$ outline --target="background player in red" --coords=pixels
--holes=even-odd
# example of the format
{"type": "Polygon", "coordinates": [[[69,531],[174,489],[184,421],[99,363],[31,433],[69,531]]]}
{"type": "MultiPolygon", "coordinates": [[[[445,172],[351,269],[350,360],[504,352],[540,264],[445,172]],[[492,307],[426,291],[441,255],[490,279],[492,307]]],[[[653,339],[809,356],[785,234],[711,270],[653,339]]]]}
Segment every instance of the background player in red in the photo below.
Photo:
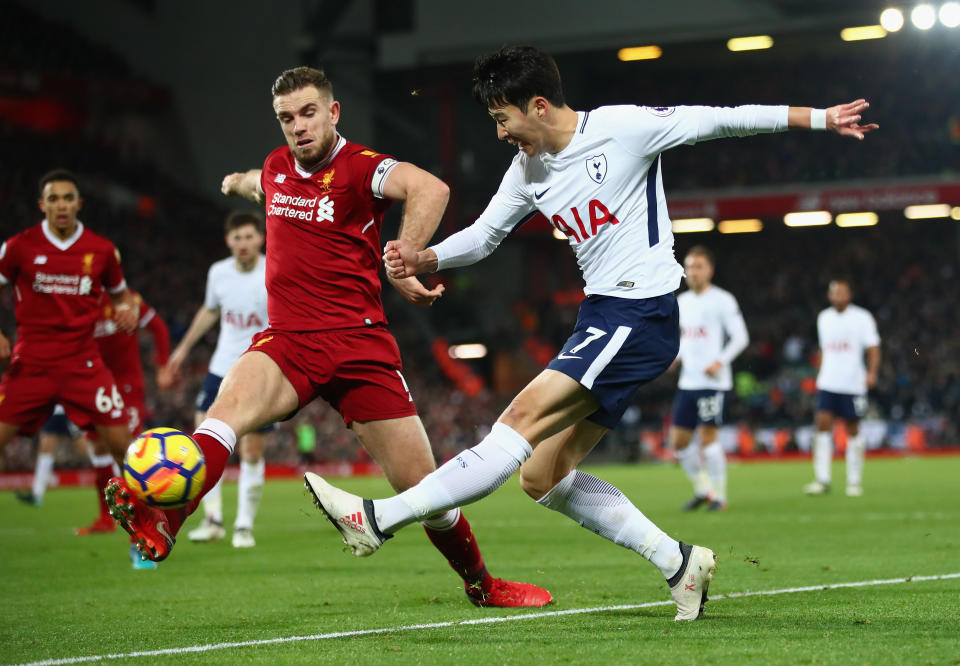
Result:
{"type": "MultiPolygon", "coordinates": [[[[222,191],[266,203],[268,245],[266,270],[269,328],[255,336],[249,350],[231,367],[208,414],[193,435],[207,461],[207,476],[201,496],[219,479],[237,437],[292,414],[318,396],[336,408],[397,490],[412,486],[435,468],[432,451],[401,372],[399,349],[386,327],[381,297],[379,233],[384,212],[392,199],[406,202],[399,237],[421,249],[437,228],[450,192],[445,184],[427,172],[343,139],[336,131],[341,108],[323,71],[302,67],[283,72],[272,87],[273,106],[288,144],[271,152],[261,170],[226,176],[222,191]]],[[[488,574],[468,522],[457,509],[424,520],[428,536],[464,580],[468,596],[474,604],[500,606],[541,606],[551,601],[550,593],[534,585],[496,580],[488,574]]],[[[110,481],[107,494],[119,523],[138,540],[150,559],[161,560],[168,555],[184,519],[198,506],[199,498],[182,511],[157,511],[138,501],[120,478],[110,481]]],[[[442,293],[442,287],[428,292],[418,280],[410,278],[392,282],[413,303],[430,304],[442,293]]]]}
{"type": "MultiPolygon", "coordinates": [[[[146,414],[145,397],[145,381],[139,343],[138,329],[149,329],[153,338],[157,366],[167,363],[170,349],[170,336],[168,326],[150,305],[146,303],[138,293],[130,292],[140,314],[137,327],[134,331],[120,330],[114,320],[114,305],[108,298],[102,306],[100,317],[95,325],[94,336],[103,361],[114,377],[123,401],[128,431],[128,443],[142,431],[146,414]]],[[[90,526],[77,529],[77,534],[114,531],[115,527],[102,491],[113,474],[113,459],[105,443],[93,434],[91,438],[91,458],[96,476],[95,484],[100,508],[99,516],[90,526]]]]}
{"type": "Polygon", "coordinates": [[[15,314],[18,336],[12,350],[8,339],[0,332],[0,362],[11,359],[0,383],[0,448],[19,432],[31,436],[49,416],[58,402],[63,406],[67,417],[80,427],[93,426],[118,462],[122,457],[130,440],[122,398],[111,374],[102,361],[92,334],[105,290],[114,307],[113,321],[120,330],[133,331],[137,323],[137,308],[126,287],[117,251],[111,242],[86,228],[77,216],[82,205],[76,177],[65,169],[48,172],[40,181],[40,208],[47,217],[40,223],[10,238],[0,248],[0,285],[10,283],[15,289],[15,314]]]}

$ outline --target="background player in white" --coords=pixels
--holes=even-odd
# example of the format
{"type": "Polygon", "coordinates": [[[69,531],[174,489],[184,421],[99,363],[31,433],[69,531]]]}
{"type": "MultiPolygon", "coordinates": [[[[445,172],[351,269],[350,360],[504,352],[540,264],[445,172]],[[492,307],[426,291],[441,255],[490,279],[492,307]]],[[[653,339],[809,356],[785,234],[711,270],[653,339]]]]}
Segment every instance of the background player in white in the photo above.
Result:
{"type": "Polygon", "coordinates": [[[817,381],[815,416],[816,432],[813,445],[813,457],[815,480],[803,488],[807,494],[818,495],[828,493],[830,488],[833,447],[832,428],[835,417],[845,422],[847,433],[846,466],[847,481],[846,494],[854,497],[862,495],[862,473],[865,454],[865,440],[859,429],[859,422],[865,413],[867,402],[867,390],[876,386],[881,357],[880,340],[874,318],[866,309],[851,303],[852,292],[849,280],[840,278],[830,281],[828,288],[828,300],[832,306],[819,313],[817,323],[821,360],[817,381]]]}
{"type": "MultiPolygon", "coordinates": [[[[225,223],[225,240],[232,256],[216,262],[209,268],[204,302],[197,312],[188,330],[172,354],[162,373],[161,386],[169,386],[195,344],[219,321],[220,330],[215,350],[210,360],[208,373],[196,401],[195,426],[203,422],[224,377],[231,366],[250,345],[253,335],[265,329],[268,323],[265,277],[266,260],[261,251],[264,241],[262,218],[257,213],[240,211],[229,214],[225,223]]],[[[232,540],[233,547],[252,547],[256,544],[252,531],[264,484],[265,470],[263,451],[267,436],[274,426],[267,426],[240,438],[240,474],[238,482],[238,508],[232,540]]],[[[205,517],[199,526],[188,533],[189,540],[196,542],[216,541],[224,537],[221,482],[218,482],[203,499],[205,517]]]]}
{"type": "Polygon", "coordinates": [[[682,467],[694,486],[694,497],[684,505],[683,510],[692,510],[708,502],[707,510],[721,510],[727,507],[727,482],[725,453],[717,438],[718,427],[722,422],[725,393],[733,388],[730,362],[748,346],[749,337],[737,300],[730,292],[712,284],[715,262],[712,252],[704,246],[695,246],[689,250],[684,260],[685,276],[689,289],[677,297],[681,335],[678,361],[681,366],[677,394],[674,401],[670,442],[682,467]],[[700,441],[692,442],[695,428],[700,441]]]}
{"type": "Polygon", "coordinates": [[[357,555],[371,555],[395,531],[427,515],[478,500],[504,483],[519,467],[523,489],[543,506],[559,511],[595,533],[635,551],[653,563],[666,578],[678,607],[677,621],[699,618],[716,565],[711,549],[678,543],[642,514],[617,488],[575,468],[605,433],[618,422],[640,386],[663,373],[677,356],[679,337],[676,297],[682,270],[674,258],[673,241],[660,170],[660,153],[671,147],[719,137],[817,127],[860,138],[876,126],[858,124],[865,100],[821,110],[804,107],[698,107],[652,108],[616,105],[579,113],[566,105],[555,61],[535,48],[512,46],[476,60],[472,92],[497,124],[497,137],[520,148],[489,205],[474,224],[425,251],[399,240],[387,243],[384,260],[393,279],[474,263],[492,252],[510,231],[538,210],[568,237],[587,284],[576,328],[558,356],[512,402],[485,439],[399,495],[383,500],[365,500],[334,488],[315,475],[306,475],[317,499],[357,555]],[[348,519],[360,511],[372,528],[362,533],[348,519]]]}

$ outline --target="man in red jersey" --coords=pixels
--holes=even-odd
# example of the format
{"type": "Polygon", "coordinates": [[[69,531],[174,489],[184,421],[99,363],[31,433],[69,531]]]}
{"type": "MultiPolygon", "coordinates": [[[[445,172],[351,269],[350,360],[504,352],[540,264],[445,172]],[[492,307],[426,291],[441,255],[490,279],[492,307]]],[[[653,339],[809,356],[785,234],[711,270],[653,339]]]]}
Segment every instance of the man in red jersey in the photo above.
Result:
{"type": "Polygon", "coordinates": [[[126,287],[117,251],[111,242],[87,229],[77,217],[82,204],[75,175],[63,169],[47,173],[40,181],[40,208],[47,217],[40,223],[10,238],[0,249],[0,285],[10,283],[15,291],[15,316],[19,333],[11,353],[10,341],[0,332],[0,362],[11,359],[0,383],[0,448],[19,432],[31,436],[49,416],[58,402],[64,407],[67,417],[79,426],[93,425],[117,461],[121,460],[130,439],[123,412],[123,402],[111,373],[102,361],[92,335],[104,289],[115,307],[114,321],[121,330],[134,330],[137,320],[137,309],[126,287]]]}
{"type": "MultiPolygon", "coordinates": [[[[114,305],[108,298],[100,310],[100,317],[95,324],[94,335],[101,357],[116,381],[124,406],[128,431],[128,442],[142,431],[146,412],[145,399],[145,382],[137,329],[149,329],[153,337],[157,366],[163,366],[169,357],[170,337],[167,325],[151,306],[144,301],[139,293],[130,291],[140,315],[135,331],[120,330],[114,319],[114,305]]],[[[89,526],[77,528],[76,533],[82,535],[100,532],[112,532],[115,527],[102,491],[113,474],[113,460],[107,446],[96,436],[91,438],[90,458],[95,472],[95,483],[100,509],[99,517],[89,526]]]]}
{"type": "MultiPolygon", "coordinates": [[[[380,294],[380,228],[385,210],[393,200],[405,202],[399,237],[422,249],[437,228],[448,199],[448,186],[425,171],[344,139],[335,130],[341,113],[329,81],[321,70],[301,67],[283,72],[272,87],[274,110],[288,144],[271,152],[261,169],[225,177],[222,191],[266,203],[268,246],[266,256],[269,327],[255,336],[248,351],[231,367],[211,408],[193,436],[207,459],[207,477],[200,497],[218,480],[238,437],[274,421],[285,419],[319,396],[336,408],[396,489],[409,488],[435,468],[432,451],[403,376],[398,346],[387,329],[380,294]]],[[[486,606],[541,606],[551,601],[549,592],[534,585],[497,580],[488,574],[467,520],[456,510],[429,517],[424,523],[428,536],[462,578],[471,602],[486,606]]],[[[108,499],[120,524],[138,539],[146,556],[159,561],[167,556],[184,519],[196,508],[199,498],[182,511],[157,511],[136,500],[120,478],[108,485],[108,499]]],[[[391,282],[411,303],[428,305],[441,295],[442,287],[429,291],[414,278],[391,282]]]]}

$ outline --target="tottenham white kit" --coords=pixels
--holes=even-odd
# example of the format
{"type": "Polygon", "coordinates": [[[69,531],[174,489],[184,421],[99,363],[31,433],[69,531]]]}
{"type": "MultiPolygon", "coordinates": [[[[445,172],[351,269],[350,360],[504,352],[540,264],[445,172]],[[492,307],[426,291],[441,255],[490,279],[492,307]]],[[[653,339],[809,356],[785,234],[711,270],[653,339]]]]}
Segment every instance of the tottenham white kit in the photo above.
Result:
{"type": "Polygon", "coordinates": [[[602,107],[578,114],[577,127],[569,144],[557,154],[517,154],[488,206],[475,223],[433,247],[441,269],[469,265],[490,254],[508,233],[539,211],[568,237],[586,282],[585,293],[635,299],[660,296],[677,290],[683,273],[674,256],[672,226],[668,215],[660,165],[660,153],[675,146],[716,138],[787,130],[787,107],[743,106],[734,108],[693,106],[657,107],[623,106],[602,107]]]}
{"type": "Polygon", "coordinates": [[[268,323],[267,304],[267,293],[265,283],[266,259],[260,254],[256,267],[247,272],[238,271],[234,257],[229,257],[211,264],[208,274],[204,306],[209,309],[220,309],[220,330],[217,344],[209,365],[209,372],[222,378],[236,360],[250,346],[252,335],[265,329],[268,323]]]}
{"type": "Polygon", "coordinates": [[[874,318],[867,310],[851,303],[841,313],[831,306],[818,314],[817,324],[819,343],[822,355],[821,365],[817,380],[817,389],[843,394],[864,395],[867,391],[864,354],[866,349],[880,345],[880,339],[874,318]]]}
{"type": "Polygon", "coordinates": [[[690,289],[678,296],[681,335],[679,356],[681,367],[678,388],[682,390],[712,390],[729,391],[733,388],[730,362],[745,349],[749,341],[748,332],[736,299],[731,293],[717,286],[709,286],[699,295],[690,289]],[[706,373],[705,369],[719,359],[724,365],[713,377],[706,373]]]}

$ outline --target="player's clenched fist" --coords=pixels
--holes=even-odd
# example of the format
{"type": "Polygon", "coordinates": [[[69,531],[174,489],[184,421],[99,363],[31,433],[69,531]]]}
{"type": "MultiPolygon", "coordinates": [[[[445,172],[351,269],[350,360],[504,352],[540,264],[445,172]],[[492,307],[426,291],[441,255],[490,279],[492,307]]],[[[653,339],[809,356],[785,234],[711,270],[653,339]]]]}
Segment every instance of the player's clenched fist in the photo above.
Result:
{"type": "Polygon", "coordinates": [[[403,240],[391,240],[385,245],[383,259],[387,274],[391,279],[400,279],[416,275],[419,271],[418,251],[403,240]]]}

